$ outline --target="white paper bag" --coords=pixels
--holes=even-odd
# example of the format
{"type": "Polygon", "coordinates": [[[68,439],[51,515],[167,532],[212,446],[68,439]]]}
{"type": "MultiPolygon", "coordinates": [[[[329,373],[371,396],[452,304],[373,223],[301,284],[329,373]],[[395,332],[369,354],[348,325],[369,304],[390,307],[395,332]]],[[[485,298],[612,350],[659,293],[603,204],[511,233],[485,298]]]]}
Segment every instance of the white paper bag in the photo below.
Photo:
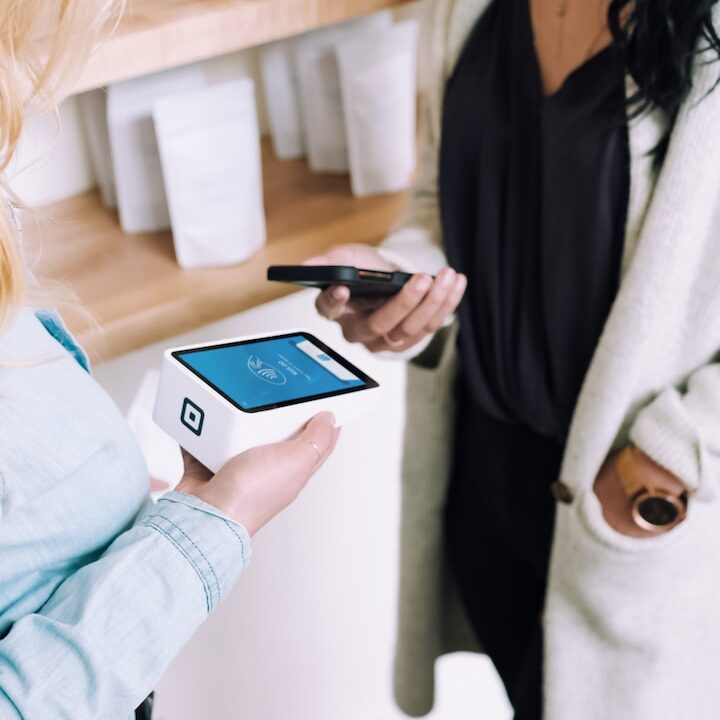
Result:
{"type": "Polygon", "coordinates": [[[103,204],[109,208],[117,207],[116,192],[109,135],[107,115],[107,92],[104,88],[84,93],[78,96],[78,105],[88,146],[91,165],[99,188],[103,204]]]}
{"type": "Polygon", "coordinates": [[[275,155],[281,159],[292,159],[301,157],[305,154],[304,137],[298,97],[298,80],[292,54],[292,41],[282,40],[263,46],[260,50],[260,57],[264,89],[275,155]]]}
{"type": "Polygon", "coordinates": [[[130,233],[151,232],[167,229],[170,223],[161,166],[153,124],[152,109],[155,102],[161,97],[202,87],[207,83],[201,66],[193,65],[158,73],[116,84],[109,88],[108,105],[108,121],[120,221],[123,231],[130,233]]]}
{"type": "Polygon", "coordinates": [[[311,169],[320,172],[347,172],[349,168],[340,83],[335,47],[338,43],[367,32],[389,27],[392,23],[392,13],[381,12],[310,33],[297,39],[294,48],[294,55],[297,74],[303,127],[305,134],[305,144],[311,169]]]}
{"type": "Polygon", "coordinates": [[[418,21],[409,20],[379,31],[366,33],[357,38],[342,42],[337,46],[353,191],[356,196],[362,196],[400,191],[410,185],[416,162],[416,83],[418,21]]]}
{"type": "Polygon", "coordinates": [[[156,103],[153,111],[170,211],[177,260],[183,268],[234,264],[246,259],[264,244],[265,236],[260,139],[253,82],[245,78],[163,98],[156,103]]]}

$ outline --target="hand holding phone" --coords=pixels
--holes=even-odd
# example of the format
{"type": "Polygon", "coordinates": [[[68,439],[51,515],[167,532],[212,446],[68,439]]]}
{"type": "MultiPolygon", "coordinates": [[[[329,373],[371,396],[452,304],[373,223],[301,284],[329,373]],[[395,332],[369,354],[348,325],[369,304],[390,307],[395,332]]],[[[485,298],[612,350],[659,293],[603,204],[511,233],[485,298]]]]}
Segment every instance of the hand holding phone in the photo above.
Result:
{"type": "MultiPolygon", "coordinates": [[[[468,278],[448,267],[441,270],[435,277],[423,273],[412,276],[397,293],[378,304],[377,300],[368,305],[367,300],[353,298],[349,288],[342,285],[333,286],[321,292],[316,301],[316,307],[322,316],[339,323],[348,342],[360,342],[372,352],[387,351],[403,352],[437,331],[456,310],[465,292],[468,278]]],[[[324,255],[308,259],[306,265],[337,265],[371,269],[387,272],[395,272],[399,269],[388,262],[376,248],[364,245],[351,244],[336,247],[324,255]]]]}

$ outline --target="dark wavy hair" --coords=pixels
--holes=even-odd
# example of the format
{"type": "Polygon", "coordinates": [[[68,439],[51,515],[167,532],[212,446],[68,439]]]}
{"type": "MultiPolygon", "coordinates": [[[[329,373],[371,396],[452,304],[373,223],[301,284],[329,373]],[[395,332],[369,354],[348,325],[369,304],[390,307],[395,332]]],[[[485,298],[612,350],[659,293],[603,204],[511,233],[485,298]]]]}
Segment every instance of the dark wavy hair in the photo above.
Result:
{"type": "Polygon", "coordinates": [[[615,42],[624,49],[626,67],[638,86],[637,92],[628,100],[631,117],[635,117],[651,109],[660,108],[669,118],[669,128],[653,152],[657,167],[664,159],[678,112],[692,90],[693,82],[693,68],[698,58],[698,44],[702,41],[702,55],[708,54],[708,62],[720,59],[720,38],[712,20],[713,8],[719,0],[611,0],[608,14],[609,26],[615,42]]]}

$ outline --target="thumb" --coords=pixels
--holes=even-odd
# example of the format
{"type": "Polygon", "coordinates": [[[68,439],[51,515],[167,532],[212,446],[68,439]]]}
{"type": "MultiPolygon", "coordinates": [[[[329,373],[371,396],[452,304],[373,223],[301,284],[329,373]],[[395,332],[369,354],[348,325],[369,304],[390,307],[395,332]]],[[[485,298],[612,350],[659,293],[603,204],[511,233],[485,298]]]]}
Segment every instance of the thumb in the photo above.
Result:
{"type": "Polygon", "coordinates": [[[325,461],[334,448],[339,434],[339,430],[336,426],[335,416],[330,412],[323,412],[311,419],[305,427],[299,434],[296,439],[300,443],[307,446],[309,450],[315,454],[315,464],[320,465],[325,461]]]}
{"type": "Polygon", "coordinates": [[[327,255],[318,255],[307,259],[302,262],[302,265],[310,266],[315,265],[332,265],[327,255]]]}

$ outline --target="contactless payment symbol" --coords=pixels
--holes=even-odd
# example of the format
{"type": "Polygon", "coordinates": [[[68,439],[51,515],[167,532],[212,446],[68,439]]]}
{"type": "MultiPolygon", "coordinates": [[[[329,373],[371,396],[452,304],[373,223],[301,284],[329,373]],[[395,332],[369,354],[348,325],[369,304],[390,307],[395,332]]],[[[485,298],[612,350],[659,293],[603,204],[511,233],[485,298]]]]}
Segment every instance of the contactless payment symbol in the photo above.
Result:
{"type": "Polygon", "coordinates": [[[200,437],[204,421],[204,411],[190,400],[187,398],[184,399],[181,415],[181,423],[196,435],[200,437]]]}
{"type": "Polygon", "coordinates": [[[287,380],[284,374],[274,366],[255,355],[249,355],[247,366],[251,373],[257,377],[273,385],[280,386],[285,385],[287,380]]]}

